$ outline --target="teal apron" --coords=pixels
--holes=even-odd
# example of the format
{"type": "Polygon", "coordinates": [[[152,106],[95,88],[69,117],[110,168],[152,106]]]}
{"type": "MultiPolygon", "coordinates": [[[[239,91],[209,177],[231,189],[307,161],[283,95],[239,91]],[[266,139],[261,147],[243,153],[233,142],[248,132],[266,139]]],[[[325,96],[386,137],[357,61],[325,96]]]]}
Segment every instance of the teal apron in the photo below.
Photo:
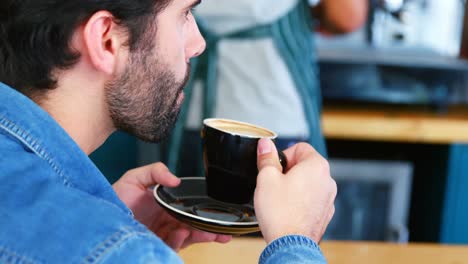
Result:
{"type": "Polygon", "coordinates": [[[218,71],[217,63],[218,57],[218,44],[221,39],[248,39],[271,38],[289,70],[298,92],[301,98],[308,126],[309,134],[308,142],[322,155],[326,156],[325,141],[320,127],[321,107],[321,96],[313,37],[311,32],[313,24],[308,3],[302,0],[295,8],[283,17],[271,24],[258,26],[244,30],[223,35],[217,35],[207,30],[202,21],[198,21],[200,29],[207,42],[207,50],[197,59],[192,60],[192,67],[191,78],[185,90],[186,98],[181,110],[178,121],[169,140],[166,165],[176,173],[181,147],[183,135],[195,80],[200,80],[203,84],[203,110],[201,124],[203,119],[213,117],[216,101],[216,90],[218,71]]]}

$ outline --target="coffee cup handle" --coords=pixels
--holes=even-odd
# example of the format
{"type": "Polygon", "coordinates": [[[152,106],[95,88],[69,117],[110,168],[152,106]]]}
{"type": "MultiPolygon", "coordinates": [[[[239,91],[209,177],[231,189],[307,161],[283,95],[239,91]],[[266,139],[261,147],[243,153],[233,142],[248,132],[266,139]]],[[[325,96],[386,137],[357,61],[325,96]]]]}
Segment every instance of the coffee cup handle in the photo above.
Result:
{"type": "Polygon", "coordinates": [[[283,173],[285,173],[287,169],[287,158],[283,152],[284,151],[278,151],[278,154],[279,160],[283,169],[283,173]]]}

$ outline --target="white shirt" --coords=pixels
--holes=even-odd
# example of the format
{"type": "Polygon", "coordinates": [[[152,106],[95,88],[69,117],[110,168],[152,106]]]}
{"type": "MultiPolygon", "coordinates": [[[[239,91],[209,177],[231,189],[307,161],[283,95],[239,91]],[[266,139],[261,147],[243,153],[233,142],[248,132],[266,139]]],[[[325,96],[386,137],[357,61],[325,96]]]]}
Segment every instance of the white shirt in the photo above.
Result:
{"type": "MultiPolygon", "coordinates": [[[[233,119],[253,123],[271,129],[283,137],[308,137],[308,129],[301,99],[296,89],[287,67],[271,39],[247,40],[230,40],[221,40],[218,46],[218,77],[216,105],[214,111],[214,117],[233,119]]],[[[254,0],[205,0],[196,10],[197,16],[203,19],[208,29],[216,33],[227,33],[261,24],[265,24],[273,22],[284,15],[297,5],[299,0],[254,0]]],[[[194,87],[187,123],[188,128],[197,129],[201,128],[202,94],[199,82],[194,87]]]]}

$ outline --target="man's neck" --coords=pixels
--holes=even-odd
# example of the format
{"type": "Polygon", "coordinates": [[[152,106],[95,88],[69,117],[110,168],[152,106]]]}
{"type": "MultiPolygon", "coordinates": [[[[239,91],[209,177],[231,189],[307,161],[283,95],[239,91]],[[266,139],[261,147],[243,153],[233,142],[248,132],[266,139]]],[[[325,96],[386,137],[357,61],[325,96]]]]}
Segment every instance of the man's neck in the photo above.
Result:
{"type": "Polygon", "coordinates": [[[108,116],[108,112],[103,99],[104,95],[102,90],[98,87],[94,88],[86,87],[86,85],[94,85],[86,82],[78,82],[74,81],[69,83],[78,83],[82,84],[74,87],[67,86],[66,82],[59,88],[49,91],[46,99],[39,102],[39,105],[50,114],[71,137],[88,156],[106,141],[105,140],[115,131],[111,120],[108,116]]]}

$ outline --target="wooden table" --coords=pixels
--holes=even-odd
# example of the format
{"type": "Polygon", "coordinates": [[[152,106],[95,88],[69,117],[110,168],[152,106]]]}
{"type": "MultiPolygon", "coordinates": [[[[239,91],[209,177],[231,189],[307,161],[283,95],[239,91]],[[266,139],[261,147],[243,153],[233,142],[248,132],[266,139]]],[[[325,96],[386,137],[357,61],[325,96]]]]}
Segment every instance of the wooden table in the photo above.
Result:
{"type": "Polygon", "coordinates": [[[456,107],[448,109],[447,113],[438,113],[432,110],[417,108],[373,107],[375,108],[351,107],[325,107],[323,111],[322,120],[322,125],[325,136],[332,139],[371,140],[399,142],[427,143],[434,144],[468,143],[468,108],[456,107]]]}
{"type": "MultiPolygon", "coordinates": [[[[321,243],[322,249],[330,264],[407,264],[468,264],[468,246],[452,246],[429,244],[412,244],[406,245],[383,243],[347,242],[337,242],[331,241],[321,243]]],[[[222,245],[212,243],[195,245],[185,250],[181,251],[180,255],[187,264],[217,264],[222,263],[224,264],[257,263],[260,254],[265,246],[263,240],[255,238],[237,238],[228,244],[222,245]]]]}

